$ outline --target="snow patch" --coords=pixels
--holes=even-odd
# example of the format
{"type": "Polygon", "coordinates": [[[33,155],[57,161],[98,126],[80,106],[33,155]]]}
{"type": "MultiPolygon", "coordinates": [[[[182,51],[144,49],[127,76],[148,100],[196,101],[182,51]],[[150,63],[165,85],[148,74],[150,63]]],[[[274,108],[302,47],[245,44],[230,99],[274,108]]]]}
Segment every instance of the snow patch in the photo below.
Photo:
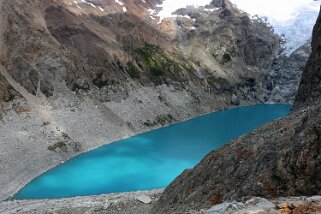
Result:
{"type": "Polygon", "coordinates": [[[160,17],[160,23],[164,18],[173,17],[178,17],[175,15],[173,15],[173,11],[174,12],[181,8],[185,8],[188,6],[198,7],[208,5],[211,3],[211,0],[197,0],[199,1],[191,0],[164,0],[162,4],[161,5],[157,5],[157,7],[161,8],[161,11],[156,15],[160,17]]]}
{"type": "Polygon", "coordinates": [[[205,8],[204,10],[208,12],[213,12],[221,9],[219,8],[205,8]]]}
{"type": "Polygon", "coordinates": [[[185,17],[183,18],[191,19],[191,17],[187,15],[182,16],[184,15],[177,15],[177,17],[185,17]]]}
{"type": "Polygon", "coordinates": [[[119,1],[120,0],[115,0],[116,3],[122,6],[124,5],[124,3],[119,1]]]}
{"type": "Polygon", "coordinates": [[[91,6],[95,8],[96,8],[96,4],[95,6],[93,3],[85,1],[87,0],[82,0],[82,2],[91,6]]]}
{"type": "Polygon", "coordinates": [[[155,15],[156,11],[157,10],[150,9],[146,10],[152,15],[155,15]]]}
{"type": "Polygon", "coordinates": [[[99,8],[101,11],[105,11],[100,5],[99,8]]]}

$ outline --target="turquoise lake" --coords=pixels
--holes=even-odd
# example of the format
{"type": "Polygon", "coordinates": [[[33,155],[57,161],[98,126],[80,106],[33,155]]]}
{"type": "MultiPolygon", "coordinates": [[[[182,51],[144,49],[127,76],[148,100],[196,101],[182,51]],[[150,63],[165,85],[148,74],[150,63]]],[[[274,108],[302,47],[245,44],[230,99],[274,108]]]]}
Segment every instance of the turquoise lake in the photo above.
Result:
{"type": "Polygon", "coordinates": [[[116,142],[78,156],[63,164],[47,172],[35,179],[18,192],[14,197],[16,199],[32,199],[59,198],[131,191],[156,189],[165,187],[185,169],[193,168],[206,154],[241,135],[245,134],[258,127],[277,118],[287,115],[291,107],[290,105],[263,105],[258,105],[235,108],[213,113],[184,122],[149,132],[116,142]]]}

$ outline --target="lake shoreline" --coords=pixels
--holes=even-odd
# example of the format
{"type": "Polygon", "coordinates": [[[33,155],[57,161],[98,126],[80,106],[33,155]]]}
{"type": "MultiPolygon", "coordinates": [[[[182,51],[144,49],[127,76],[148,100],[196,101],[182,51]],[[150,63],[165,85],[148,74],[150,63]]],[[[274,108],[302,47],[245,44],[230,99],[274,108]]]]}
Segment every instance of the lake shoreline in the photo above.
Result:
{"type": "Polygon", "coordinates": [[[149,189],[166,187],[169,183],[185,169],[192,168],[207,154],[234,139],[249,132],[262,125],[283,116],[287,115],[290,105],[273,105],[260,104],[231,108],[226,111],[220,111],[197,117],[193,119],[134,136],[134,137],[119,141],[100,147],[97,149],[77,156],[71,159],[66,163],[59,165],[43,175],[36,178],[16,194],[13,199],[24,199],[61,198],[80,195],[92,195],[117,192],[135,191],[137,185],[138,189],[149,189]],[[140,138],[144,139],[152,149],[148,151],[149,156],[141,156],[141,151],[145,151],[146,143],[140,144],[140,138]],[[158,177],[158,173],[166,175],[150,182],[145,181],[142,187],[139,183],[149,177],[158,177]],[[113,162],[124,166],[120,173],[113,164],[113,162]],[[87,174],[92,176],[83,179],[79,178],[79,174],[87,174]],[[170,152],[165,148],[169,148],[175,144],[177,149],[170,152]],[[106,169],[99,172],[90,170],[93,168],[106,169]],[[125,149],[125,154],[123,151],[120,159],[117,154],[125,149]],[[155,167],[153,171],[148,170],[151,164],[155,167]],[[132,177],[130,180],[126,180],[129,172],[132,177]],[[186,134],[176,136],[175,133],[183,133],[187,131],[186,134]],[[137,167],[136,173],[131,171],[133,167],[137,167]],[[68,189],[68,191],[60,192],[59,189],[68,189]],[[202,144],[197,143],[198,139],[202,139],[202,144]],[[75,183],[79,188],[71,188],[75,183]],[[61,179],[65,180],[62,185],[59,181],[61,179]],[[129,159],[131,163],[135,163],[135,166],[128,163],[129,159]],[[89,165],[85,164],[89,161],[93,163],[89,165]],[[50,184],[44,181],[50,179],[50,184]],[[91,187],[89,183],[97,184],[91,187]],[[177,167],[171,167],[174,163],[177,167]],[[179,151],[185,150],[183,154],[179,151]],[[233,127],[232,131],[228,127],[233,127]],[[144,163],[149,163],[147,167],[144,163]]]}
{"type": "MultiPolygon", "coordinates": [[[[164,125],[159,124],[152,127],[139,128],[140,131],[128,131],[128,129],[121,126],[122,128],[111,135],[104,134],[106,137],[101,140],[101,135],[95,136],[95,138],[99,137],[98,141],[94,143],[84,141],[82,144],[83,149],[79,152],[74,152],[65,154],[61,153],[57,154],[51,153],[47,149],[46,145],[45,148],[26,153],[27,156],[34,158],[24,159],[21,163],[21,158],[25,156],[20,154],[20,145],[15,143],[5,146],[4,155],[10,155],[8,157],[4,156],[4,167],[7,167],[5,162],[8,162],[8,167],[14,163],[15,168],[10,168],[10,173],[7,172],[2,175],[3,185],[2,191],[0,194],[0,201],[8,199],[18,192],[22,188],[34,179],[67,161],[79,155],[96,149],[102,146],[133,136],[148,132],[153,130],[183,122],[212,113],[232,108],[250,105],[256,105],[259,103],[245,103],[247,104],[237,106],[231,105],[228,107],[220,105],[213,106],[209,109],[205,108],[200,109],[192,114],[185,112],[185,109],[181,109],[183,114],[176,120],[164,125]],[[24,167],[24,165],[34,166],[30,173],[30,170],[21,171],[24,167]],[[16,181],[12,182],[11,176],[15,176],[16,181]],[[16,175],[19,169],[19,176],[16,175]],[[12,163],[11,159],[15,159],[12,163]]],[[[39,118],[39,114],[36,110],[31,108],[29,113],[20,115],[10,113],[9,115],[4,115],[4,127],[3,125],[4,131],[8,130],[10,137],[12,131],[12,135],[16,137],[15,133],[20,130],[24,130],[28,131],[28,135],[33,135],[37,136],[39,142],[35,142],[27,146],[35,145],[37,148],[41,141],[48,138],[47,134],[43,135],[39,132],[44,130],[35,127],[39,124],[43,124],[43,118],[39,118]],[[13,124],[20,124],[15,128],[11,128],[13,124]],[[29,118],[37,118],[31,121],[29,118]],[[28,128],[22,128],[28,126],[28,128]]],[[[60,109],[53,108],[55,102],[61,103],[60,98],[55,98],[55,100],[41,104],[40,108],[52,115],[53,119],[61,121],[64,123],[71,117],[70,113],[70,108],[66,106],[60,109]],[[64,118],[60,116],[64,114],[64,118]]],[[[98,106],[90,100],[85,98],[82,102],[80,107],[81,109],[76,108],[76,114],[84,115],[84,112],[92,111],[93,108],[100,110],[102,106],[98,106]]],[[[78,138],[70,128],[68,131],[72,139],[78,138]]],[[[79,136],[83,139],[85,139],[89,137],[87,131],[79,136]]],[[[91,113],[89,116],[90,119],[98,118],[98,115],[91,113]]],[[[22,101],[17,101],[18,105],[27,105],[22,101]]],[[[56,135],[50,138],[55,138],[57,134],[63,133],[59,129],[56,135]]],[[[8,113],[12,107],[17,104],[13,103],[11,107],[8,107],[8,113]]],[[[3,140],[10,139],[7,135],[3,140]]],[[[53,127],[53,124],[48,125],[53,127]]]]}
{"type": "MultiPolygon", "coordinates": [[[[199,116],[199,114],[188,116],[183,114],[183,118],[166,125],[162,126],[145,127],[139,131],[128,131],[126,127],[116,131],[117,126],[113,127],[111,135],[109,133],[93,136],[92,141],[82,142],[82,151],[63,153],[65,152],[52,152],[48,150],[46,145],[48,138],[60,138],[62,131],[53,130],[57,128],[52,124],[39,128],[39,126],[44,123],[44,118],[38,118],[39,113],[34,109],[30,109],[30,113],[16,114],[12,111],[15,105],[29,105],[24,101],[19,100],[7,107],[8,114],[4,116],[2,126],[3,132],[0,133],[0,138],[4,139],[5,144],[3,149],[0,153],[2,157],[2,165],[3,169],[3,173],[0,177],[3,183],[1,184],[0,201],[8,200],[22,188],[36,178],[67,161],[82,154],[89,152],[98,148],[126,138],[148,132],[159,128],[164,127],[191,119],[199,116]],[[29,139],[23,137],[23,141],[30,142],[21,145],[20,139],[16,142],[12,143],[12,137],[17,138],[17,133],[22,131],[24,129],[29,139]],[[52,130],[55,132],[54,134],[42,134],[44,128],[52,130]],[[36,149],[25,152],[20,150],[25,147],[30,148],[33,144],[36,149]],[[30,137],[37,135],[33,143],[29,141],[30,137]],[[32,167],[32,170],[25,170],[26,165],[32,167]],[[12,182],[12,176],[14,176],[15,182],[12,182]],[[38,119],[29,119],[31,118],[36,118],[38,119]]],[[[69,119],[70,108],[56,109],[51,109],[52,103],[43,103],[41,107],[55,117],[54,119],[65,121],[69,119]],[[66,112],[68,117],[63,119],[60,115],[66,115],[66,112]]],[[[76,108],[76,114],[83,114],[84,111],[91,111],[95,106],[91,100],[85,99],[80,107],[85,108],[82,112],[76,108]]],[[[68,131],[68,135],[73,139],[77,137],[88,138],[86,131],[82,134],[77,136],[68,131]]],[[[90,116],[97,123],[96,119],[100,116],[95,114],[90,116]]],[[[215,108],[214,112],[221,108],[215,108]]],[[[212,113],[207,111],[204,114],[212,113]]]]}

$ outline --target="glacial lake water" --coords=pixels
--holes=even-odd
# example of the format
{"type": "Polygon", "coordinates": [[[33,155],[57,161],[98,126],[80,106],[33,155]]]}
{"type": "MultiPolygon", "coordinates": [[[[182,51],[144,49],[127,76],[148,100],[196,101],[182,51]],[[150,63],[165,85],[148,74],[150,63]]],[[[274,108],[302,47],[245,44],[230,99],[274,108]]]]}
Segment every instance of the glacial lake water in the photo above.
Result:
{"type": "Polygon", "coordinates": [[[131,191],[156,189],[165,187],[179,175],[185,169],[193,168],[203,157],[211,151],[236,138],[266,123],[283,116],[287,115],[292,105],[265,105],[261,104],[252,106],[240,107],[213,113],[184,122],[159,129],[142,134],[107,145],[101,147],[95,150],[82,154],[51,170],[38,177],[23,188],[12,198],[17,199],[32,199],[59,198],[131,191]]]}

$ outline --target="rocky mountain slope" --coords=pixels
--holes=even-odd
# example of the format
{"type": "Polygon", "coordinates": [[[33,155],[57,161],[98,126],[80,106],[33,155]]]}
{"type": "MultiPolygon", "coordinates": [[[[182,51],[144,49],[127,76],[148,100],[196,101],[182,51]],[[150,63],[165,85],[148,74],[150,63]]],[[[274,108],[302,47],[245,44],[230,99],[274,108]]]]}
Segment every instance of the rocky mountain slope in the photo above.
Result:
{"type": "MultiPolygon", "coordinates": [[[[223,201],[252,196],[272,198],[283,196],[309,196],[321,194],[321,177],[320,173],[321,153],[321,125],[320,82],[321,78],[320,73],[320,56],[321,13],[314,28],[312,43],[312,53],[306,66],[292,112],[289,116],[266,125],[210,153],[193,170],[187,170],[168,186],[154,208],[154,213],[184,213],[184,211],[197,210],[208,208],[223,201]]],[[[320,207],[315,212],[320,212],[320,207]]]]}
{"type": "Polygon", "coordinates": [[[45,171],[81,153],[132,135],[231,106],[267,102],[290,102],[297,86],[285,90],[288,81],[297,84],[301,63],[305,62],[306,54],[300,54],[300,63],[291,63],[295,69],[274,63],[279,58],[280,46],[280,38],[274,34],[272,29],[259,20],[252,20],[228,1],[214,0],[211,5],[199,8],[187,8],[176,11],[177,18],[160,20],[152,11],[157,11],[161,0],[148,0],[144,1],[132,0],[115,1],[99,0],[82,1],[60,0],[0,0],[0,127],[0,200],[7,198],[28,182],[45,171]],[[290,73],[284,76],[285,71],[290,73]]]}
{"type": "MultiPolygon", "coordinates": [[[[177,18],[176,23],[172,20],[165,20],[158,26],[156,20],[152,19],[147,9],[154,8],[157,2],[125,2],[126,13],[116,8],[123,7],[115,2],[104,1],[82,2],[76,2],[62,1],[44,1],[40,4],[31,0],[25,3],[11,2],[5,2],[4,45],[1,57],[2,63],[15,80],[22,85],[32,94],[42,94],[49,98],[55,95],[60,88],[57,82],[65,81],[68,88],[73,91],[84,91],[89,92],[103,102],[126,98],[128,92],[133,86],[127,84],[138,84],[144,86],[168,84],[181,88],[200,87],[207,92],[211,86],[210,96],[223,97],[222,103],[229,105],[234,87],[261,90],[258,79],[262,76],[261,67],[270,63],[279,50],[279,39],[263,24],[258,21],[251,21],[246,15],[241,13],[229,3],[214,3],[215,8],[206,10],[194,9],[178,11],[183,15],[177,18]],[[16,46],[17,41],[24,42],[21,46],[16,46]],[[251,69],[246,65],[257,65],[251,69]]],[[[239,99],[243,102],[256,101],[258,94],[245,93],[239,99]]]]}
{"type": "Polygon", "coordinates": [[[305,68],[307,59],[311,52],[311,47],[310,42],[303,45],[295,51],[288,57],[286,55],[282,55],[273,60],[272,66],[270,68],[269,72],[267,72],[263,82],[265,85],[265,89],[266,97],[269,97],[267,102],[275,103],[282,102],[287,101],[285,102],[293,103],[295,99],[300,81],[302,72],[305,68]]]}
{"type": "Polygon", "coordinates": [[[314,28],[312,43],[312,53],[308,61],[302,77],[298,93],[296,97],[296,101],[294,107],[295,111],[305,107],[310,106],[318,105],[320,102],[321,96],[320,98],[321,86],[321,75],[320,70],[321,66],[320,57],[321,40],[320,36],[321,28],[321,17],[319,17],[317,22],[314,28]]]}

